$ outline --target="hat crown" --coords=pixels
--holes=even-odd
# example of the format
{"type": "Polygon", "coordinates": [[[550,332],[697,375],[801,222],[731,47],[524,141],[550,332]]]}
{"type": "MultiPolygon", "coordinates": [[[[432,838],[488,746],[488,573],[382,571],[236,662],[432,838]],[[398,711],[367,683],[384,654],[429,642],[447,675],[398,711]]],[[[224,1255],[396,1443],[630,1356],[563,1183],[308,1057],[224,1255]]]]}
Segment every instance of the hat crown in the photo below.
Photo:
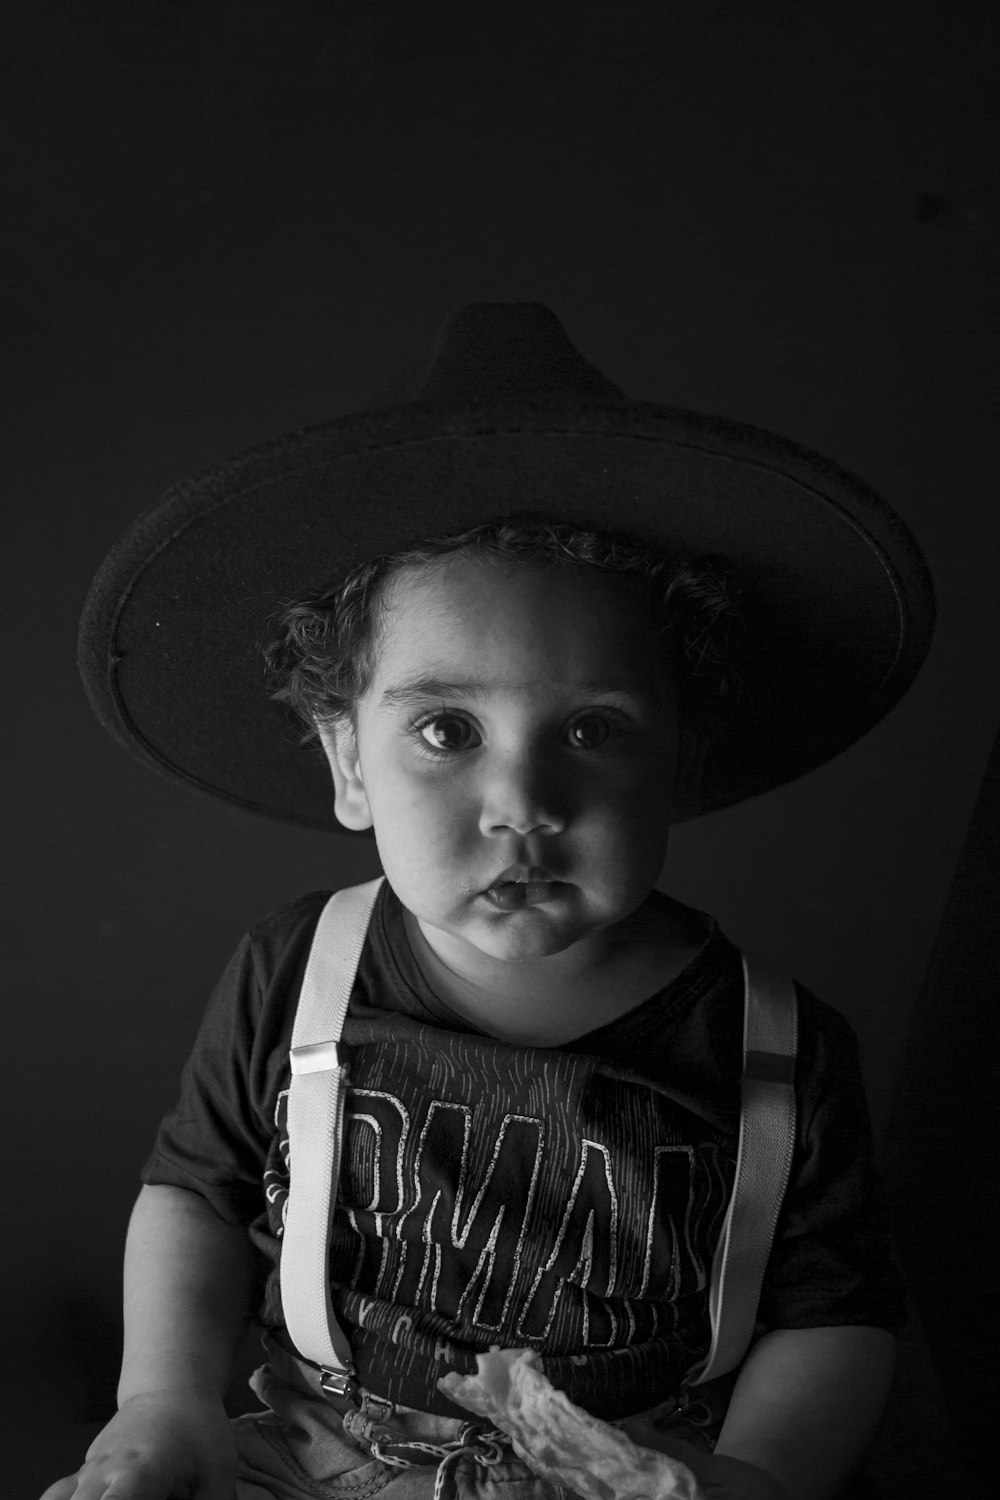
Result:
{"type": "Polygon", "coordinates": [[[601,400],[623,401],[622,391],[574,348],[557,316],[548,308],[538,303],[471,303],[453,312],[444,323],[425,367],[408,394],[411,401],[436,405],[452,405],[523,397],[572,401],[601,400]]]}

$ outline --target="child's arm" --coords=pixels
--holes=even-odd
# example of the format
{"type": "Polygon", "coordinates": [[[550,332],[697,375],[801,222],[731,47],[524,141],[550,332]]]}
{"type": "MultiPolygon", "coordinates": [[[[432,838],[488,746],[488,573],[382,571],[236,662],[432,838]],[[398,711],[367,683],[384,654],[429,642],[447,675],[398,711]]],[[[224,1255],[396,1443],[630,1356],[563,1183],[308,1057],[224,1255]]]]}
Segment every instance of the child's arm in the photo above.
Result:
{"type": "Polygon", "coordinates": [[[873,1327],[840,1326],[772,1331],[757,1341],[740,1372],[714,1453],[710,1456],[655,1429],[649,1423],[632,1421],[624,1424],[636,1441],[665,1450],[691,1467],[707,1500],[826,1500],[837,1492],[862,1459],[884,1409],[895,1364],[895,1339],[889,1332],[873,1327]]]}
{"type": "Polygon", "coordinates": [[[775,1330],[763,1336],[752,1349],[737,1380],[715,1453],[751,1462],[775,1477],[795,1500],[825,1500],[849,1477],[864,1454],[881,1417],[890,1389],[895,1363],[895,1338],[885,1330],[864,1325],[775,1330]]]}
{"type": "Polygon", "coordinates": [[[243,1229],[224,1223],[205,1200],[185,1189],[163,1186],[143,1187],[130,1220],[125,1257],[125,1349],[118,1393],[119,1412],[94,1440],[80,1472],[51,1486],[41,1500],[99,1500],[116,1480],[115,1494],[153,1500],[189,1493],[201,1500],[232,1500],[235,1468],[234,1443],[222,1399],[248,1317],[254,1254],[243,1229]]]}

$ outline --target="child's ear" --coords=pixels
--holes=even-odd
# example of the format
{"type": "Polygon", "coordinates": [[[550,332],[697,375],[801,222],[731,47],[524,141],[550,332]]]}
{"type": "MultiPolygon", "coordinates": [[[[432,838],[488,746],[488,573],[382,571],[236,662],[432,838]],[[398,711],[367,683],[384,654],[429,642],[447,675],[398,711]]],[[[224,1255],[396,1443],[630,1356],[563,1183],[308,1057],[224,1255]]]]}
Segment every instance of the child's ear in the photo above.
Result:
{"type": "Polygon", "coordinates": [[[318,732],[331,769],[335,791],[335,813],[340,823],[349,830],[360,831],[372,827],[373,820],[361,775],[356,735],[350,721],[340,720],[331,725],[318,727],[318,732]]]}

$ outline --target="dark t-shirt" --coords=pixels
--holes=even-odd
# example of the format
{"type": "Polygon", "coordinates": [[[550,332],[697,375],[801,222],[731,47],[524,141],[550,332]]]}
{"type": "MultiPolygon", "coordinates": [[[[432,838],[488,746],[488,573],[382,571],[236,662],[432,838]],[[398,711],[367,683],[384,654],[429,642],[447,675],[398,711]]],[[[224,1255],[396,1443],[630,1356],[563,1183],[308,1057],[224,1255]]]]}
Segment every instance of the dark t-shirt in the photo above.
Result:
{"type": "MultiPolygon", "coordinates": [[[[733,1181],[739,1122],[743,995],[741,956],[709,917],[687,912],[705,934],[699,952],[676,979],[628,1013],[562,1047],[515,1047],[462,1024],[429,991],[412,954],[397,899],[385,884],[376,902],[344,1031],[348,1075],[344,1145],[330,1260],[335,1307],[364,1386],[389,1399],[427,1410],[453,1411],[435,1384],[448,1369],[474,1369],[475,1354],[495,1346],[536,1348],[552,1381],[595,1414],[610,1417],[641,1410],[670,1395],[710,1342],[707,1296],[712,1259],[733,1181]]],[[[281,1340],[284,1334],[278,1269],[287,1173],[288,1050],[295,1007],[312,937],[328,893],[314,893],[271,915],[246,935],[219,982],[183,1076],[180,1101],[162,1123],[142,1180],[196,1190],[229,1222],[246,1224],[263,1260],[258,1319],[281,1340]]],[[[904,1320],[904,1296],[884,1225],[855,1037],[843,1017],[799,988],[798,1144],[759,1309],[759,1330],[845,1324],[895,1327],[904,1320]]]]}

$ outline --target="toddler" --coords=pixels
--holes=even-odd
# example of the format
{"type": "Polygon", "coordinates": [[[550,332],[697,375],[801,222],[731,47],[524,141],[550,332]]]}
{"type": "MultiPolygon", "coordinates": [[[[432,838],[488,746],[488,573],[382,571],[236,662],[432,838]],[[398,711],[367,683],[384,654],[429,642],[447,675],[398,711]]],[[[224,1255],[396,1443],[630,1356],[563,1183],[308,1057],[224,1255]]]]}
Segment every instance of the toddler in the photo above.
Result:
{"type": "Polygon", "coordinates": [[[93,705],[110,731],[150,765],[251,810],[375,838],[385,879],[369,893],[342,1038],[340,1107],[320,1142],[333,1168],[290,1132],[293,1030],[304,974],[340,958],[323,934],[330,892],[310,893],[264,919],[243,939],[213,995],[172,1110],[161,1124],[128,1232],[121,1404],[77,1474],[52,1484],[44,1500],[217,1500],[457,1493],[540,1500],[554,1491],[437,1385],[493,1346],[535,1350],[549,1379],[579,1405],[688,1463],[707,1498],[817,1500],[841,1491],[857,1468],[886,1401],[904,1295],[885,1229],[855,1040],[845,1020],[799,986],[790,1169],[745,1349],[728,1370],[712,1361],[718,1251],[734,1189],[741,1128],[745,982],[742,957],[712,919],[657,890],[672,823],[767,790],[829,759],[868,730],[905,691],[927,649],[933,612],[930,582],[910,533],[858,479],[768,433],[627,399],[572,347],[552,313],[534,305],[476,305],[453,317],[407,397],[271,443],[175,491],[121,540],[95,581],[82,624],[81,664],[93,705]],[[293,1338],[290,1198],[305,1209],[300,1162],[332,1197],[319,1315],[293,1338]],[[252,1379],[262,1410],[230,1422],[222,1398],[248,1320],[263,1328],[266,1360],[252,1379]]]}

